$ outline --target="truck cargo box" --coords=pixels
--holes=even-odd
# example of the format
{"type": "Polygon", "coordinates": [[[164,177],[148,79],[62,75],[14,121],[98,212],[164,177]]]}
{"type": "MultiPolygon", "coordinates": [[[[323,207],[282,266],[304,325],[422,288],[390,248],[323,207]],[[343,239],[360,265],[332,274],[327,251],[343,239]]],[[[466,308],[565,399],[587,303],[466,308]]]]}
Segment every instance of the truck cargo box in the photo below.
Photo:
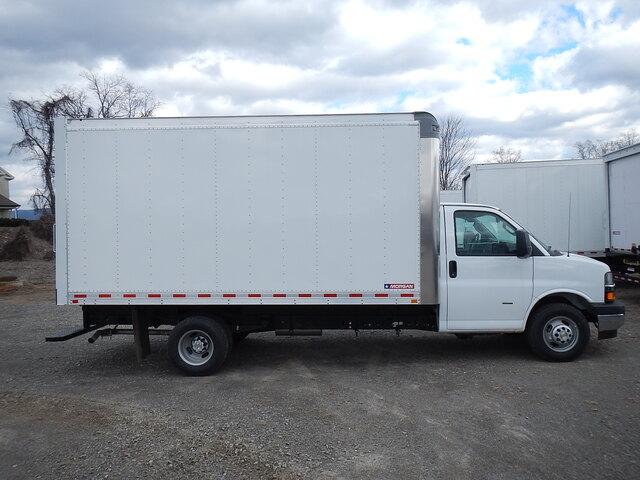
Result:
{"type": "Polygon", "coordinates": [[[430,113],[399,114],[170,118],[92,120],[56,120],[55,131],[57,217],[56,248],[57,304],[338,304],[436,303],[437,249],[437,125],[430,113]]]}

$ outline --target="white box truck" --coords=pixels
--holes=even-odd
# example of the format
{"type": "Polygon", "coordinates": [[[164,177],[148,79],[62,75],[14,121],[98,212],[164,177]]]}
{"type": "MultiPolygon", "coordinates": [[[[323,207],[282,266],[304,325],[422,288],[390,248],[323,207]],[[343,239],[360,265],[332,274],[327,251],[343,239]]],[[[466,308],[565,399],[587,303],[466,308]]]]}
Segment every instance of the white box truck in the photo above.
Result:
{"type": "Polygon", "coordinates": [[[497,164],[475,164],[468,167],[463,179],[464,202],[487,203],[507,210],[543,243],[559,250],[597,258],[604,258],[609,244],[606,168],[602,159],[572,160],[552,160],[497,164]]]}
{"type": "Polygon", "coordinates": [[[624,281],[640,285],[640,253],[638,249],[640,245],[640,144],[637,144],[612,152],[604,156],[607,172],[608,188],[610,248],[608,261],[613,269],[615,276],[624,281]]]}
{"type": "Polygon", "coordinates": [[[323,329],[418,329],[459,334],[524,332],[534,352],[548,360],[569,360],[580,354],[589,340],[589,321],[597,325],[600,338],[612,338],[624,321],[624,307],[615,301],[611,273],[605,264],[580,256],[561,256],[548,250],[502,210],[484,205],[438,204],[438,123],[430,113],[172,118],[88,120],[55,120],[56,192],[58,201],[56,224],[56,274],[57,304],[82,306],[83,326],[46,339],[59,342],[93,331],[90,341],[113,334],[133,334],[139,358],[149,351],[149,334],[168,334],[169,356],[187,374],[207,374],[221,367],[234,343],[254,332],[274,331],[279,335],[320,334],[323,329]]]}
{"type": "Polygon", "coordinates": [[[458,190],[440,190],[440,203],[459,203],[464,202],[464,193],[462,189],[458,190]]]}

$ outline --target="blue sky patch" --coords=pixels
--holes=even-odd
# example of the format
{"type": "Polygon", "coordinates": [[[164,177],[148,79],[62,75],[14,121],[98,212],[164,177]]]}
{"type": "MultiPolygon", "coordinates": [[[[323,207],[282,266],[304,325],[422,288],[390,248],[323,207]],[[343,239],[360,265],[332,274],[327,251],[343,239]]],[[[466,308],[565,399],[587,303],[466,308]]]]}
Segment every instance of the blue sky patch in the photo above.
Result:
{"type": "Polygon", "coordinates": [[[516,90],[519,94],[528,91],[532,80],[533,74],[530,61],[520,61],[518,62],[510,63],[503,68],[496,71],[496,73],[500,79],[515,81],[517,85],[516,90]]]}
{"type": "Polygon", "coordinates": [[[562,10],[568,15],[573,18],[577,19],[581,26],[584,27],[586,26],[584,15],[581,11],[578,10],[574,4],[569,4],[571,5],[564,5],[562,6],[562,10]]]}

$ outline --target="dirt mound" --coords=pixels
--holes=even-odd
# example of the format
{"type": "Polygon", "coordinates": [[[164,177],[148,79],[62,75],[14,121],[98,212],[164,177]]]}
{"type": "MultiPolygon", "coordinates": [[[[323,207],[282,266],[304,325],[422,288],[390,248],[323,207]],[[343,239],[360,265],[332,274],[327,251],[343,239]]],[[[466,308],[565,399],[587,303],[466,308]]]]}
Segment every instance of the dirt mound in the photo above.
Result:
{"type": "Polygon", "coordinates": [[[30,242],[28,236],[28,230],[24,227],[19,227],[17,233],[13,239],[6,243],[0,251],[0,260],[7,261],[21,261],[26,259],[30,252],[30,242]]]}
{"type": "Polygon", "coordinates": [[[0,261],[46,260],[53,259],[52,245],[47,241],[35,236],[30,228],[22,226],[23,227],[0,227],[0,261]]]}

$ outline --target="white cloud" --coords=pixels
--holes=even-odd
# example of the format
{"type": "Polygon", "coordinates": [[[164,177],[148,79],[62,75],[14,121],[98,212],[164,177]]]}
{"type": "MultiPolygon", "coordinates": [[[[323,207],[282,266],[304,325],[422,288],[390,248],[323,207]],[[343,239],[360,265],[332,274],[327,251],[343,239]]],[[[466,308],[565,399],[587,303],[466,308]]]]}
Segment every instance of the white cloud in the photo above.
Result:
{"type": "MultiPolygon", "coordinates": [[[[89,67],[105,73],[120,72],[155,92],[162,102],[158,115],[181,115],[428,110],[439,116],[454,112],[465,117],[470,128],[478,135],[478,159],[486,158],[494,148],[505,143],[523,151],[524,158],[557,158],[570,155],[574,141],[589,137],[613,137],[626,128],[640,127],[640,63],[633,61],[640,46],[640,6],[632,0],[580,2],[563,4],[550,0],[468,0],[463,2],[364,0],[308,2],[283,0],[276,3],[256,0],[213,2],[190,0],[178,3],[138,2],[132,4],[119,0],[99,23],[89,15],[86,22],[78,22],[86,7],[70,0],[62,0],[56,8],[43,1],[10,8],[0,20],[0,93],[8,96],[39,96],[62,84],[80,84],[79,72],[89,67]],[[14,30],[16,24],[27,25],[23,31],[14,30]]],[[[0,109],[0,148],[7,150],[16,137],[8,111],[0,109]]],[[[37,179],[17,165],[22,180],[13,182],[12,191],[30,189],[37,179]]],[[[14,166],[19,157],[0,158],[0,164],[14,166]]]]}

